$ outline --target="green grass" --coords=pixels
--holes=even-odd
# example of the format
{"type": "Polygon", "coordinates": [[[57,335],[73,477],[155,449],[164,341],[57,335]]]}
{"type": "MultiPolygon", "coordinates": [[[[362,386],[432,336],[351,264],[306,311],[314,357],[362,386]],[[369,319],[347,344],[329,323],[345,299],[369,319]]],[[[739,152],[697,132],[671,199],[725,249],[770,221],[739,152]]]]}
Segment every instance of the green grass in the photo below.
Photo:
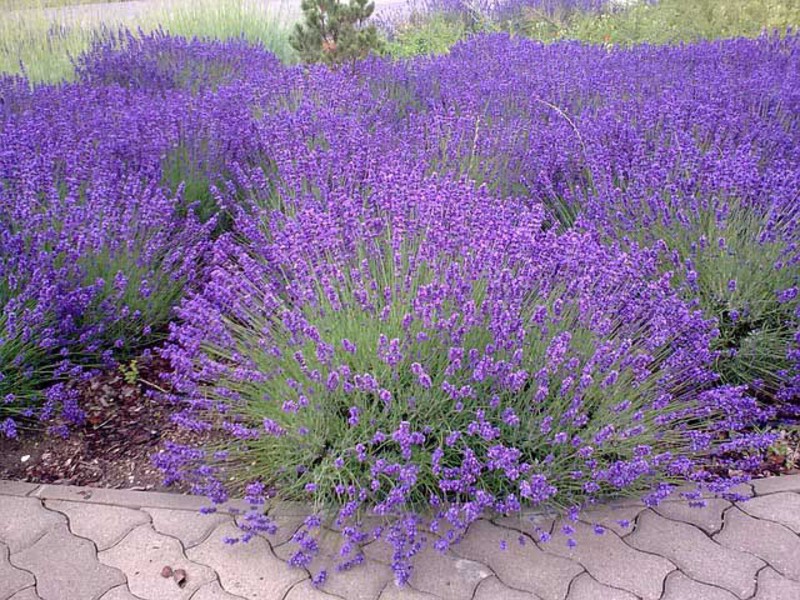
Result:
{"type": "MultiPolygon", "coordinates": [[[[19,12],[0,10],[0,73],[19,73],[24,70],[32,82],[53,82],[73,78],[73,69],[71,59],[85,50],[106,29],[128,28],[147,32],[160,27],[169,32],[178,35],[226,39],[241,36],[253,42],[260,42],[283,60],[291,61],[294,57],[288,42],[291,20],[287,5],[281,4],[266,11],[257,0],[195,0],[190,2],[167,2],[153,3],[153,8],[142,14],[123,18],[103,16],[103,6],[88,7],[79,19],[67,16],[57,23],[41,9],[19,12]]],[[[64,2],[68,0],[50,0],[64,2]]]]}
{"type": "Polygon", "coordinates": [[[579,14],[568,20],[565,27],[556,32],[556,38],[567,38],[596,43],[624,44],[645,43],[660,44],[739,37],[755,37],[765,30],[784,30],[800,25],[800,2],[793,0],[662,0],[653,5],[642,3],[625,10],[600,16],[579,14]]]}
{"type": "Polygon", "coordinates": [[[556,11],[549,15],[530,9],[505,23],[477,22],[468,23],[455,17],[414,15],[411,25],[397,33],[388,45],[389,55],[401,58],[424,54],[445,54],[452,45],[471,31],[494,31],[502,29],[543,42],[572,40],[611,45],[626,45],[640,43],[663,44],[710,39],[757,36],[763,31],[780,31],[800,27],[800,0],[661,0],[654,5],[642,1],[629,7],[600,14],[570,11],[556,11]]]}
{"type": "Polygon", "coordinates": [[[418,24],[411,24],[400,29],[395,36],[386,46],[387,54],[395,58],[407,58],[412,56],[433,54],[434,55],[447,53],[456,42],[463,38],[466,32],[464,24],[457,20],[447,19],[441,16],[434,16],[433,18],[427,19],[418,24]]]}
{"type": "Polygon", "coordinates": [[[41,8],[48,8],[90,4],[108,3],[126,1],[124,0],[0,0],[0,9],[5,10],[30,9],[41,8]]]}

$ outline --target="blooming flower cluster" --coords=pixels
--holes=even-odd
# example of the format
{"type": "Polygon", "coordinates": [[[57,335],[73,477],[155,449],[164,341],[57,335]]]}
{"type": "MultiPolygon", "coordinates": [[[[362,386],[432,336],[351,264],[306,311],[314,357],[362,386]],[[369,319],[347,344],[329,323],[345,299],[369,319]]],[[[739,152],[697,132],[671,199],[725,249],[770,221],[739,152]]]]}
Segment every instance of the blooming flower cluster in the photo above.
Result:
{"type": "MultiPolygon", "coordinates": [[[[22,79],[0,80],[0,390],[6,399],[0,409],[80,421],[80,407],[66,379],[155,342],[169,326],[169,342],[157,350],[170,360],[181,425],[216,432],[214,448],[171,447],[154,459],[171,481],[183,480],[218,503],[242,493],[254,508],[240,520],[243,540],[276,530],[265,508],[272,497],[313,501],[319,509],[295,535],[294,565],[308,567],[318,555],[325,517],[342,533],[339,569],[360,564],[364,544],[380,539],[391,546],[396,580],[405,583],[424,544],[447,550],[480,515],[538,505],[560,508],[574,521],[582,507],[610,494],[638,493],[655,505],[686,481],[696,486],[683,494],[694,503],[702,490],[725,494],[773,439],[754,428],[800,397],[797,196],[800,185],[800,37],[610,51],[571,43],[544,46],[499,35],[474,37],[443,57],[394,62],[372,59],[351,70],[282,66],[263,50],[236,42],[185,41],[158,33],[143,39],[117,35],[78,60],[76,83],[30,90],[22,79]]],[[[558,535],[572,544],[573,527],[566,525],[558,535]]]]}

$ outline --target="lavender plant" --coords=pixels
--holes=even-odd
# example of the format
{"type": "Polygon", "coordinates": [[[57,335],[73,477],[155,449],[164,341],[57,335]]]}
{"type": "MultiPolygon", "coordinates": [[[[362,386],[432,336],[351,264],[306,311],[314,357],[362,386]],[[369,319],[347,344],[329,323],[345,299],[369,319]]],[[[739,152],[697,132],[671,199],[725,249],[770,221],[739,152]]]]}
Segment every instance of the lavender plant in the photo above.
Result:
{"type": "Polygon", "coordinates": [[[218,433],[208,448],[172,447],[155,459],[170,480],[183,479],[218,502],[243,492],[256,508],[242,520],[242,540],[276,526],[264,514],[267,497],[310,500],[319,510],[296,535],[296,566],[318,560],[323,517],[342,532],[342,569],[363,561],[362,545],[377,539],[390,544],[398,582],[405,582],[423,544],[448,549],[481,513],[517,513],[526,505],[556,507],[576,519],[579,508],[606,496],[637,493],[653,505],[687,480],[698,487],[685,495],[694,503],[701,489],[722,493],[756,465],[773,436],[756,432],[775,412],[758,401],[797,402],[799,385],[796,198],[800,188],[798,38],[794,35],[660,48],[608,49],[569,43],[546,46],[503,35],[476,35],[444,56],[394,62],[370,57],[345,73],[321,66],[283,67],[265,51],[236,42],[185,41],[158,34],[138,40],[122,34],[79,59],[76,83],[31,88],[24,79],[0,80],[0,385],[3,432],[14,434],[19,415],[79,422],[83,414],[72,383],[87,372],[171,338],[159,351],[171,361],[179,423],[218,433]]]}
{"type": "MultiPolygon", "coordinates": [[[[246,493],[258,505],[269,492],[283,499],[310,500],[344,532],[340,569],[363,561],[362,544],[379,538],[392,544],[397,581],[404,584],[421,543],[415,528],[426,526],[440,551],[459,541],[471,522],[489,510],[516,514],[524,503],[575,509],[606,495],[651,490],[647,502],[658,503],[679,481],[690,480],[720,492],[727,482],[706,468],[728,450],[755,450],[770,439],[738,432],[763,413],[740,388],[713,387],[711,326],[682,302],[658,271],[656,252],[620,253],[586,234],[541,234],[542,211],[441,181],[418,181],[408,173],[400,190],[379,186],[365,200],[342,197],[336,206],[320,207],[312,196],[282,202],[282,210],[240,216],[239,228],[255,238],[217,244],[217,262],[207,289],[184,304],[169,356],[180,369],[175,382],[191,400],[184,418],[198,428],[217,428],[232,440],[201,459],[179,448],[158,460],[172,477],[183,477],[221,503],[230,491],[246,493]],[[385,518],[380,526],[364,528],[360,523],[367,514],[385,518]]],[[[318,551],[317,520],[294,536],[299,547],[291,563],[309,567],[318,551]]],[[[245,536],[274,526],[256,511],[244,521],[245,536]]]]}

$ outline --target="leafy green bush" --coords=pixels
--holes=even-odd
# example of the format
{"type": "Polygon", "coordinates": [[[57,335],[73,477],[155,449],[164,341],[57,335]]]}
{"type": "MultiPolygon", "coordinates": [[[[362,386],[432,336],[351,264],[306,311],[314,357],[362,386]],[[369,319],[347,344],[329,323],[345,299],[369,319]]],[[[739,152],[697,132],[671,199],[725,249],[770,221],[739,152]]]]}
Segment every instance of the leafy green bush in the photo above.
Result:
{"type": "Polygon", "coordinates": [[[452,46],[466,35],[465,26],[461,21],[449,19],[442,16],[436,16],[417,25],[409,24],[398,31],[387,45],[387,53],[394,58],[407,58],[420,55],[435,55],[447,53],[452,46]]]}
{"type": "Polygon", "coordinates": [[[303,0],[301,5],[306,23],[297,23],[294,31],[290,38],[290,44],[304,62],[323,62],[333,66],[352,62],[380,49],[381,43],[375,26],[366,24],[374,11],[374,3],[367,0],[350,0],[348,4],[344,4],[338,0],[303,0]]]}

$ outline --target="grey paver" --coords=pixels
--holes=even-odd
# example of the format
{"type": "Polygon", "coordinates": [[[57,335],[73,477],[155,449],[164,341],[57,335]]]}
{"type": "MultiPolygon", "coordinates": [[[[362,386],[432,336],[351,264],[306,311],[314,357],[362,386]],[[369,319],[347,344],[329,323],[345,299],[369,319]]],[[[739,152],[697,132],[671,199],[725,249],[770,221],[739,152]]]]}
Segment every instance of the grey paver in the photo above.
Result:
{"type": "Polygon", "coordinates": [[[101,551],[111,547],[125,537],[127,533],[137,526],[148,522],[149,518],[145,513],[129,508],[62,501],[48,501],[44,502],[47,508],[65,514],[68,519],[69,527],[73,534],[92,540],[101,551]]]}
{"type": "Polygon", "coordinates": [[[69,532],[65,523],[59,523],[49,531],[32,546],[11,556],[11,563],[32,572],[36,579],[36,591],[43,600],[81,600],[96,599],[112,588],[125,583],[125,576],[118,570],[104,565],[98,562],[94,545],[90,541],[74,536],[69,532]]]}
{"type": "Polygon", "coordinates": [[[268,543],[260,537],[254,537],[249,543],[239,543],[232,546],[223,543],[222,537],[236,537],[242,532],[231,523],[226,523],[221,525],[201,544],[187,551],[188,557],[192,560],[209,566],[216,571],[224,589],[234,595],[261,600],[281,599],[292,586],[308,576],[303,570],[292,568],[273,554],[268,543]]]}
{"type": "Polygon", "coordinates": [[[140,600],[132,594],[126,585],[121,585],[110,590],[103,595],[99,600],[140,600]]]}
{"type": "Polygon", "coordinates": [[[327,593],[322,589],[315,588],[312,584],[310,580],[304,580],[292,587],[288,594],[286,595],[284,600],[335,600],[339,597],[327,593]]]}
{"type": "Polygon", "coordinates": [[[144,508],[143,511],[150,515],[154,529],[158,532],[179,539],[183,545],[187,549],[200,543],[206,539],[216,527],[225,522],[229,522],[231,517],[225,514],[214,513],[210,514],[202,514],[198,512],[182,510],[175,510],[156,508],[144,508]]]}
{"type": "MultiPolygon", "coordinates": [[[[288,542],[304,522],[306,516],[270,516],[271,521],[278,527],[274,534],[263,534],[273,548],[288,542]]],[[[247,522],[243,516],[237,516],[235,520],[237,524],[247,522]]]]}
{"type": "Polygon", "coordinates": [[[9,548],[3,544],[0,544],[0,599],[4,600],[10,597],[17,592],[34,585],[35,581],[33,575],[27,571],[21,570],[11,565],[9,561],[9,548]]]}
{"type": "Polygon", "coordinates": [[[666,518],[695,525],[710,534],[716,533],[722,528],[724,511],[732,505],[724,499],[707,499],[705,507],[693,507],[687,501],[665,502],[654,508],[657,513],[666,518]]]}
{"type": "MultiPolygon", "coordinates": [[[[393,549],[390,543],[383,538],[373,541],[364,546],[363,549],[365,556],[370,559],[384,564],[389,565],[393,562],[393,549]]],[[[424,537],[430,540],[432,535],[426,530],[418,530],[418,534],[421,538],[424,537]]],[[[289,553],[284,549],[282,549],[284,553],[289,553]]]]}
{"type": "Polygon", "coordinates": [[[379,600],[436,600],[435,596],[415,590],[407,586],[401,588],[396,586],[394,583],[390,583],[383,591],[380,596],[379,600]]]}
{"type": "MultiPolygon", "coordinates": [[[[573,548],[569,548],[566,543],[567,538],[559,531],[546,546],[546,550],[578,562],[599,582],[614,588],[618,588],[628,591],[645,600],[659,600],[663,587],[663,580],[676,567],[663,557],[642,552],[627,545],[615,533],[608,531],[598,536],[591,527],[583,523],[575,523],[572,537],[578,544],[573,548]]],[[[561,526],[557,523],[557,531],[561,526]]]]}
{"type": "Polygon", "coordinates": [[[26,482],[16,481],[0,480],[0,495],[23,496],[27,495],[39,487],[41,485],[26,482]]]}
{"type": "Polygon", "coordinates": [[[25,589],[18,592],[9,598],[9,600],[42,600],[33,587],[30,587],[25,589]]]}
{"type": "MultiPolygon", "coordinates": [[[[543,531],[549,533],[552,531],[556,518],[546,514],[538,513],[524,515],[500,516],[492,519],[492,523],[502,527],[523,533],[535,540],[539,539],[539,533],[543,531]]],[[[512,539],[518,536],[510,536],[512,539]]]]}
{"type": "Polygon", "coordinates": [[[663,556],[670,560],[692,579],[727,589],[741,598],[746,598],[754,593],[756,572],[766,564],[754,556],[724,547],[713,541],[699,529],[691,525],[666,519],[651,511],[646,511],[640,515],[636,530],[625,540],[635,548],[663,556]]]}
{"type": "Polygon", "coordinates": [[[363,550],[366,557],[372,560],[383,564],[390,565],[392,561],[392,557],[393,551],[391,545],[383,539],[378,539],[364,546],[363,550]]]}
{"type": "Polygon", "coordinates": [[[792,579],[800,581],[800,537],[785,527],[777,523],[757,519],[748,515],[737,508],[733,508],[726,513],[725,524],[721,532],[714,536],[715,541],[729,548],[754,554],[768,563],[781,574],[792,579]]]}
{"type": "Polygon", "coordinates": [[[120,542],[110,549],[102,552],[98,555],[99,560],[105,564],[115,567],[125,573],[130,591],[143,600],[187,600],[203,585],[216,579],[215,574],[209,567],[189,561],[184,554],[180,542],[173,538],[160,534],[147,524],[135,528],[120,542]],[[185,586],[180,587],[174,579],[162,577],[162,569],[167,566],[174,570],[183,569],[186,574],[185,586]]]}
{"type": "MultiPolygon", "coordinates": [[[[152,492],[95,488],[88,488],[76,486],[43,485],[31,495],[46,500],[61,500],[75,502],[84,502],[135,508],[148,507],[198,511],[203,507],[207,507],[210,503],[205,497],[184,495],[174,493],[152,492]]],[[[231,504],[244,507],[244,503],[231,504]]],[[[220,507],[221,512],[226,507],[220,507]]]]}
{"type": "Polygon", "coordinates": [[[758,574],[758,591],[753,600],[795,600],[800,598],[800,583],[794,582],[780,576],[777,572],[770,568],[766,568],[758,574]]]}
{"type": "Polygon", "coordinates": [[[784,475],[752,480],[751,483],[755,491],[756,495],[765,495],[784,491],[789,492],[800,492],[800,475],[784,475]]]}
{"type": "Polygon", "coordinates": [[[506,585],[517,589],[531,592],[545,600],[564,600],[570,581],[583,570],[580,566],[569,560],[544,552],[529,540],[525,545],[518,544],[516,539],[519,534],[492,524],[484,519],[473,523],[461,543],[452,549],[455,554],[487,565],[506,585]],[[505,543],[508,550],[500,550],[501,542],[505,543]]]}
{"type": "Polygon", "coordinates": [[[412,576],[409,582],[415,589],[429,593],[445,600],[458,600],[472,597],[475,589],[480,582],[492,575],[491,570],[482,563],[439,552],[428,545],[416,556],[412,576]]]}
{"type": "Polygon", "coordinates": [[[721,588],[701,583],[693,580],[678,570],[668,576],[665,586],[665,593],[662,600],[736,600],[736,596],[729,592],[721,588]]]}
{"type": "Polygon", "coordinates": [[[391,569],[384,564],[374,561],[368,560],[355,568],[344,571],[337,571],[332,560],[328,559],[327,569],[328,573],[328,578],[322,590],[351,600],[376,600],[386,585],[392,583],[394,578],[391,569]]]}
{"type": "Polygon", "coordinates": [[[699,510],[676,498],[649,510],[637,501],[608,503],[584,512],[575,527],[576,548],[569,548],[552,515],[534,511],[522,518],[498,517],[476,521],[462,542],[443,555],[428,546],[415,558],[410,585],[397,589],[391,571],[391,546],[381,541],[365,546],[366,563],[341,573],[335,569],[342,536],[326,528],[312,572],[325,568],[329,577],[320,590],[312,587],[307,570],[291,568],[286,562],[295,547],[288,542],[310,509],[301,503],[282,503],[269,509],[279,526],[277,535],[258,536],[247,544],[226,545],[221,538],[241,535],[228,506],[211,516],[196,512],[207,500],[175,494],[0,483],[0,600],[174,600],[318,600],[342,598],[349,600],[634,600],[733,600],[753,597],[757,600],[800,600],[800,476],[753,481],[758,497],[734,506],[725,500],[709,498],[707,507],[699,510]],[[187,571],[186,587],[160,575],[164,566],[187,571]],[[537,527],[554,534],[550,543],[535,543],[537,527]],[[624,528],[616,521],[637,519],[635,528],[624,528]],[[605,527],[603,536],[593,533],[593,523],[605,527]]]}
{"type": "Polygon", "coordinates": [[[536,596],[529,592],[525,592],[509,588],[499,581],[497,577],[493,576],[481,581],[478,586],[472,600],[541,600],[536,596]]]}
{"type": "Polygon", "coordinates": [[[597,524],[612,531],[621,537],[630,534],[633,530],[633,526],[636,518],[646,507],[636,506],[604,507],[595,507],[583,513],[580,518],[583,522],[593,525],[597,524]]]}
{"type": "Polygon", "coordinates": [[[230,594],[223,589],[219,582],[215,581],[200,587],[196,594],[192,596],[192,600],[239,600],[239,597],[230,594]]]}
{"type": "Polygon", "coordinates": [[[754,498],[739,505],[742,510],[754,517],[780,523],[790,528],[796,533],[800,533],[800,494],[787,492],[781,492],[754,498]]]}
{"type": "Polygon", "coordinates": [[[0,542],[7,545],[12,555],[32,545],[48,531],[57,525],[62,524],[66,526],[66,518],[62,515],[46,510],[38,499],[34,498],[7,496],[0,496],[0,542]]]}
{"type": "Polygon", "coordinates": [[[610,587],[602,584],[595,580],[587,573],[583,573],[576,578],[572,583],[567,600],[637,600],[637,597],[627,591],[610,587]]]}

